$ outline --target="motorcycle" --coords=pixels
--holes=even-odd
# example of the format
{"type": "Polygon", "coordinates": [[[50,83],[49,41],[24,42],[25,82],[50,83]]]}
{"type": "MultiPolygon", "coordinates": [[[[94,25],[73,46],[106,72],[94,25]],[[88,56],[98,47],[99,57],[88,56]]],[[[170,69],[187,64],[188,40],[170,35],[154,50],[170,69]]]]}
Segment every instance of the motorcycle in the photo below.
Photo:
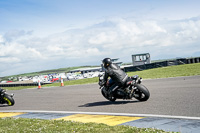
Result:
{"type": "Polygon", "coordinates": [[[16,103],[15,102],[13,98],[14,94],[9,94],[5,91],[7,90],[3,90],[5,89],[0,88],[0,104],[6,104],[10,106],[12,106],[16,103]]]}
{"type": "Polygon", "coordinates": [[[118,89],[113,91],[113,95],[112,98],[109,94],[109,87],[110,87],[114,84],[112,80],[113,79],[109,79],[105,84],[103,80],[104,74],[100,74],[102,75],[99,75],[99,83],[102,95],[108,100],[113,102],[117,99],[132,99],[133,97],[140,101],[147,101],[149,99],[150,95],[149,91],[145,86],[141,84],[142,80],[142,78],[141,78],[137,75],[130,77],[128,77],[127,83],[122,87],[118,89]]]}

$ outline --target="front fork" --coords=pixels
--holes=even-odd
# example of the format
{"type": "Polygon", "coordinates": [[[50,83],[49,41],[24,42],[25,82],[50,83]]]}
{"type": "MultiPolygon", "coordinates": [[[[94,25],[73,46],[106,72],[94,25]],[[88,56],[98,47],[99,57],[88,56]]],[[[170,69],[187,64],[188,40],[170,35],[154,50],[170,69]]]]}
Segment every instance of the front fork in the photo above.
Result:
{"type": "Polygon", "coordinates": [[[139,97],[140,97],[140,89],[139,91],[135,85],[136,84],[140,84],[142,80],[141,78],[138,80],[136,80],[131,83],[131,90],[130,94],[131,96],[136,98],[139,97]]]}
{"type": "Polygon", "coordinates": [[[5,92],[1,93],[1,96],[0,97],[4,97],[4,95],[8,95],[12,97],[14,96],[13,92],[12,94],[8,94],[5,92]]]}

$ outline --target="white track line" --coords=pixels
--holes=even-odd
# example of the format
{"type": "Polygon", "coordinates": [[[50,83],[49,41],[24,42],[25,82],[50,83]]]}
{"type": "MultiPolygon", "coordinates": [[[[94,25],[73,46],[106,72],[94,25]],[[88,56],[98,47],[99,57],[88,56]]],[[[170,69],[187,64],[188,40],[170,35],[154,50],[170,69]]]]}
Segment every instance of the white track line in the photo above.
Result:
{"type": "Polygon", "coordinates": [[[84,114],[99,115],[109,115],[124,116],[130,116],[134,117],[132,116],[139,117],[156,117],[165,118],[180,119],[185,119],[196,120],[200,120],[200,117],[196,117],[182,116],[176,116],[166,115],[162,115],[146,114],[139,114],[123,113],[115,113],[99,112],[85,112],[69,111],[49,111],[33,110],[3,110],[5,111],[0,111],[1,112],[22,112],[29,113],[27,112],[40,113],[64,113],[79,114],[84,114]]]}

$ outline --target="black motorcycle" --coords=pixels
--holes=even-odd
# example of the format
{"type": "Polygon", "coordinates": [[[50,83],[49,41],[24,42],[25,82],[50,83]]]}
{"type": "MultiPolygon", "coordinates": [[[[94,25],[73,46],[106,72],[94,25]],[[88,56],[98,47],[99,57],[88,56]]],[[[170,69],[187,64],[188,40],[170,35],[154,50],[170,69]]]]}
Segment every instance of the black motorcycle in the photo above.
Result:
{"type": "Polygon", "coordinates": [[[103,78],[104,74],[100,74],[102,75],[99,75],[99,83],[102,95],[108,100],[111,101],[115,101],[117,99],[132,99],[132,97],[133,97],[140,101],[147,101],[149,99],[150,95],[149,91],[148,90],[145,86],[141,84],[142,80],[142,78],[141,78],[137,75],[130,77],[128,77],[128,80],[126,84],[122,87],[118,89],[113,92],[113,96],[111,97],[109,94],[109,87],[110,87],[114,84],[112,80],[113,79],[109,79],[106,83],[104,83],[103,78]]]}
{"type": "Polygon", "coordinates": [[[6,104],[10,106],[12,106],[16,103],[15,102],[13,98],[14,94],[9,94],[5,91],[7,90],[3,90],[5,89],[0,88],[0,104],[6,104]]]}

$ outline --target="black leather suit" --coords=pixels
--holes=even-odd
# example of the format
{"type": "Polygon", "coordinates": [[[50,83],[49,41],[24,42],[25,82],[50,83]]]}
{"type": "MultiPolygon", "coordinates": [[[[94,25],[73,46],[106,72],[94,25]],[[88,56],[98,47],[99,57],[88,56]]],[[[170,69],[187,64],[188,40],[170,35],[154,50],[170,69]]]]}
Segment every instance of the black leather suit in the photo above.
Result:
{"type": "Polygon", "coordinates": [[[115,64],[110,64],[105,70],[104,81],[106,82],[109,76],[114,82],[114,84],[108,89],[110,89],[109,92],[111,93],[120,87],[125,85],[126,82],[128,78],[128,75],[115,64]]]}

